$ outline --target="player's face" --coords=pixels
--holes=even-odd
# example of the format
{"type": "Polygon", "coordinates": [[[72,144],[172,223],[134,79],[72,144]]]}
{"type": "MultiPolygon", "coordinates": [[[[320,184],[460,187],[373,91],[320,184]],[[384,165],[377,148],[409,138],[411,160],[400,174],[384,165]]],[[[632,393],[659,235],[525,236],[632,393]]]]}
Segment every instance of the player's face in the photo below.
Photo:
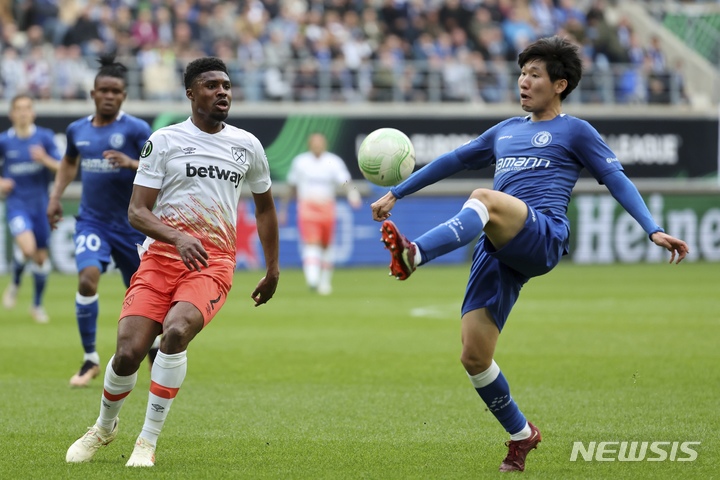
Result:
{"type": "Polygon", "coordinates": [[[545,62],[539,60],[535,60],[526,63],[522,68],[518,81],[521,107],[526,111],[534,114],[547,112],[552,110],[560,105],[560,94],[567,85],[567,81],[563,79],[552,82],[546,68],[545,62]]]}
{"type": "Polygon", "coordinates": [[[201,74],[196,78],[191,89],[188,93],[188,97],[194,102],[195,111],[201,116],[219,122],[224,121],[228,116],[232,100],[231,83],[228,75],[221,71],[209,71],[201,74]]]}
{"type": "Polygon", "coordinates": [[[13,104],[9,113],[10,120],[15,128],[23,128],[27,127],[33,123],[35,118],[35,114],[32,101],[30,98],[20,97],[13,104]]]}
{"type": "Polygon", "coordinates": [[[127,95],[125,87],[125,82],[119,78],[108,76],[100,76],[95,81],[94,89],[90,92],[95,104],[97,114],[104,117],[113,117],[117,115],[127,95]]]}
{"type": "Polygon", "coordinates": [[[315,156],[319,156],[324,153],[327,147],[327,143],[325,137],[320,134],[313,134],[309,139],[308,143],[309,149],[315,156]]]}

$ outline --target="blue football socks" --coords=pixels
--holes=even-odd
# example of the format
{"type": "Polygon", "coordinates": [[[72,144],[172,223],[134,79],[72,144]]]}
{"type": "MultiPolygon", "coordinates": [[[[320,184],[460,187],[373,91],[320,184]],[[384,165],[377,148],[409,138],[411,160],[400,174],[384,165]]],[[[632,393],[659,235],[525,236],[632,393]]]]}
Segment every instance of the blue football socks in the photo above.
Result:
{"type": "Polygon", "coordinates": [[[25,268],[26,262],[20,262],[14,257],[12,264],[12,273],[13,275],[12,280],[14,285],[19,286],[21,282],[22,276],[25,268]]]}
{"type": "Polygon", "coordinates": [[[470,199],[463,206],[461,210],[456,216],[425,233],[414,241],[421,253],[423,264],[433,259],[448,253],[468,244],[480,235],[489,218],[487,208],[478,199],[470,199]]]}
{"type": "Polygon", "coordinates": [[[76,316],[82,343],[85,353],[89,354],[95,352],[97,321],[99,309],[98,295],[87,297],[81,295],[77,292],[76,297],[76,316]]]}
{"type": "Polygon", "coordinates": [[[46,283],[48,277],[48,273],[39,269],[33,269],[34,286],[34,290],[33,305],[37,307],[41,305],[46,283]]]}
{"type": "Polygon", "coordinates": [[[524,429],[526,425],[526,419],[513,399],[510,394],[509,385],[497,364],[493,361],[491,367],[487,370],[476,375],[470,377],[471,382],[489,409],[509,434],[516,434],[524,429]]]}

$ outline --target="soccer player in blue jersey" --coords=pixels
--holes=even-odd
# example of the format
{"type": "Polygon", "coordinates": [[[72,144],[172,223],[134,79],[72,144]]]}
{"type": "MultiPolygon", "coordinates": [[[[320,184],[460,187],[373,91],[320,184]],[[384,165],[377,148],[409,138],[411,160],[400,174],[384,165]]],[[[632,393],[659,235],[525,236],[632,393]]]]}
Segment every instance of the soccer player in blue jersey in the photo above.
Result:
{"type": "Polygon", "coordinates": [[[127,213],[141,149],[152,132],[147,122],[123,112],[121,106],[126,97],[126,67],[107,56],[100,59],[101,66],[95,78],[91,96],[95,104],[95,114],[75,121],[67,127],[67,150],[61,161],[47,211],[48,220],[54,228],[62,216],[61,197],[66,188],[81,169],[82,192],[74,237],[76,262],[79,277],[76,298],[76,315],[84,352],[84,360],[80,369],[70,380],[71,386],[80,387],[85,386],[100,373],[100,359],[95,347],[98,312],[98,287],[101,276],[113,259],[121,272],[126,286],[141,262],[136,247],[144,241],[145,236],[131,227],[127,213]]]}
{"type": "Polygon", "coordinates": [[[0,176],[0,195],[5,198],[7,221],[19,254],[14,255],[12,269],[12,280],[3,293],[2,302],[6,309],[14,308],[23,272],[29,259],[34,281],[34,296],[30,313],[37,323],[47,323],[49,318],[42,305],[42,301],[47,279],[51,266],[48,257],[48,245],[50,237],[50,228],[45,214],[48,203],[48,191],[53,175],[58,169],[60,155],[54,140],[54,131],[35,125],[35,114],[32,97],[22,94],[11,99],[9,115],[12,127],[0,135],[0,155],[4,160],[0,176]]]}
{"type": "Polygon", "coordinates": [[[569,250],[569,222],[566,214],[572,191],[582,169],[586,168],[597,181],[605,185],[616,200],[644,229],[653,243],[671,252],[670,262],[680,262],[688,253],[687,243],[665,233],[652,217],[637,189],[626,176],[618,159],[589,123],[562,113],[562,102],[579,83],[582,72],[581,61],[576,47],[558,36],[535,41],[519,55],[520,74],[518,80],[521,108],[530,115],[508,119],[494,126],[475,139],[438,158],[394,188],[371,206],[373,219],[384,222],[381,228],[383,240],[391,255],[391,274],[402,280],[408,278],[418,266],[469,243],[483,233],[474,250],[470,275],[462,307],[462,363],[476,391],[510,436],[508,453],[500,466],[500,471],[524,471],[526,454],[541,441],[540,431],[526,419],[511,396],[508,383],[493,357],[499,335],[522,287],[529,279],[549,272],[569,250]],[[496,166],[493,189],[475,189],[457,215],[411,242],[403,236],[388,218],[396,201],[457,172],[492,166],[496,166]]]}

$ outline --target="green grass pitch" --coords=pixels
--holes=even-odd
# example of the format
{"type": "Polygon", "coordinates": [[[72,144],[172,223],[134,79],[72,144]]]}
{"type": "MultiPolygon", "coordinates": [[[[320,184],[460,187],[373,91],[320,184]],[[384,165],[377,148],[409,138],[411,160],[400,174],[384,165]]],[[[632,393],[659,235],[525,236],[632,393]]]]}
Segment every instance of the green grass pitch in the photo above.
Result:
{"type": "MultiPolygon", "coordinates": [[[[75,276],[53,275],[49,281],[46,306],[52,321],[47,325],[35,325],[27,314],[32,278],[25,277],[17,308],[0,312],[0,479],[102,478],[279,479],[441,479],[500,478],[497,469],[506,452],[505,433],[472,389],[459,361],[460,340],[458,312],[468,268],[426,266],[404,283],[388,277],[385,268],[337,270],[333,295],[323,298],[307,292],[300,270],[283,271],[277,296],[267,305],[255,309],[249,296],[261,272],[238,272],[229,302],[189,349],[188,375],[169,415],[158,445],[156,466],[148,471],[123,467],[143,423],[149,378],[144,364],[137,385],[123,407],[118,438],[86,465],[66,465],[65,449],[97,419],[102,378],[83,391],[70,389],[67,382],[82,360],[74,316],[75,276]]],[[[704,478],[720,478],[720,266],[716,264],[577,266],[565,262],[549,274],[528,283],[500,338],[496,357],[522,410],[543,432],[543,443],[529,455],[524,478],[704,478]],[[699,441],[695,462],[569,461],[574,441],[699,441]]],[[[104,366],[114,350],[116,323],[124,286],[116,273],[102,277],[98,348],[104,366]]],[[[10,280],[0,276],[0,289],[10,280]]]]}

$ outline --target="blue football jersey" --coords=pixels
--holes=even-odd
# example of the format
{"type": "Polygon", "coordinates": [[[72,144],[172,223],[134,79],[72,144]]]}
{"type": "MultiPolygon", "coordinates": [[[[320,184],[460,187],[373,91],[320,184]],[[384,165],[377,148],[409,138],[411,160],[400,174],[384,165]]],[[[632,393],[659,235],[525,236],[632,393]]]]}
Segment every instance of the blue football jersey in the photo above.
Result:
{"type": "Polygon", "coordinates": [[[4,160],[2,171],[2,176],[13,180],[16,185],[6,200],[8,208],[20,208],[36,206],[40,208],[46,208],[49,195],[48,191],[49,185],[53,177],[53,173],[43,165],[32,160],[30,153],[30,147],[35,145],[42,146],[50,156],[58,160],[60,159],[60,154],[54,139],[54,132],[46,128],[34,126],[31,135],[26,138],[19,138],[12,128],[0,134],[0,155],[4,160]]]}
{"type": "Polygon", "coordinates": [[[109,125],[98,127],[92,125],[92,116],[80,119],[70,124],[67,129],[67,147],[66,156],[71,157],[80,157],[80,165],[82,185],[82,193],[78,216],[82,218],[95,219],[115,229],[130,229],[127,213],[136,171],[130,169],[113,167],[103,156],[105,150],[118,150],[133,159],[139,159],[141,149],[152,132],[147,122],[121,111],[116,120],[109,125]]]}
{"type": "Polygon", "coordinates": [[[515,117],[497,124],[472,141],[454,150],[458,157],[467,169],[478,169],[495,164],[494,189],[508,194],[520,199],[540,212],[561,216],[565,216],[572,192],[582,169],[586,168],[592,176],[601,183],[604,176],[623,169],[617,158],[594,128],[588,122],[562,113],[550,121],[532,122],[529,117],[515,117]]]}

